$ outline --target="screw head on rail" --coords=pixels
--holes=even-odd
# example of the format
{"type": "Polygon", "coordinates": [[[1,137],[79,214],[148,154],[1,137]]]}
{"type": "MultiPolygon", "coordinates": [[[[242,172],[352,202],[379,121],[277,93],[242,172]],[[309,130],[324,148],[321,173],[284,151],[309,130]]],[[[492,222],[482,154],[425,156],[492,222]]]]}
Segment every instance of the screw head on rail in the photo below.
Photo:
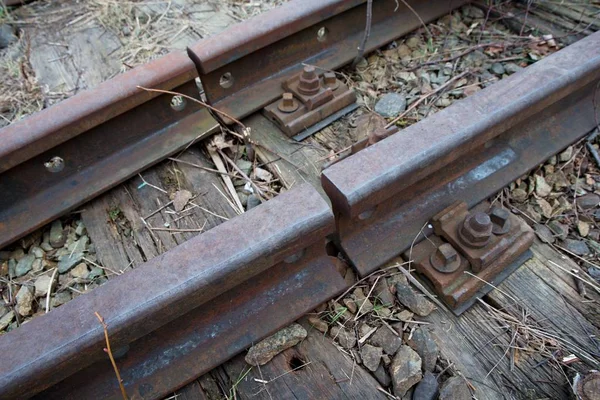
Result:
{"type": "Polygon", "coordinates": [[[300,73],[299,83],[297,88],[300,93],[304,95],[311,96],[316,95],[320,90],[320,80],[313,66],[305,66],[301,74],[300,73]]]}
{"type": "Polygon", "coordinates": [[[470,213],[465,219],[459,230],[459,236],[464,243],[469,246],[475,248],[480,248],[486,246],[491,237],[493,226],[489,215],[482,212],[477,212],[475,213],[470,213]]]}
{"type": "Polygon", "coordinates": [[[460,266],[461,260],[459,255],[452,245],[448,243],[444,243],[438,247],[430,256],[430,262],[433,268],[440,272],[445,273],[451,273],[456,271],[460,266]]]}
{"type": "Polygon", "coordinates": [[[332,90],[336,90],[339,86],[339,82],[334,72],[327,72],[323,74],[323,83],[324,87],[329,88],[332,90]]]}
{"type": "Polygon", "coordinates": [[[492,232],[497,235],[501,235],[505,234],[510,230],[511,226],[508,210],[498,207],[493,207],[489,213],[490,218],[493,225],[492,232]]]}
{"type": "Polygon", "coordinates": [[[294,98],[293,94],[288,92],[284,92],[286,93],[283,93],[282,97],[278,104],[278,109],[283,112],[286,113],[290,113],[295,111],[299,108],[299,104],[297,100],[295,99],[294,98]]]}

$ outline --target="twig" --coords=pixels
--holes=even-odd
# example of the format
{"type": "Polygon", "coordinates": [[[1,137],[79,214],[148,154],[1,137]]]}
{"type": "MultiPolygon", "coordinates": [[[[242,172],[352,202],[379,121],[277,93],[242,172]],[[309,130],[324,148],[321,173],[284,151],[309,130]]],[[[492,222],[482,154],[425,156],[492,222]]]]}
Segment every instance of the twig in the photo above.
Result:
{"type": "Polygon", "coordinates": [[[414,109],[421,103],[434,94],[439,92],[447,87],[451,84],[460,79],[471,72],[467,70],[449,80],[444,84],[439,87],[433,91],[423,96],[416,101],[404,112],[390,122],[385,126],[385,129],[389,128],[405,116],[414,109]]]}
{"type": "Polygon", "coordinates": [[[103,328],[106,344],[106,349],[104,349],[108,354],[114,370],[121,390],[122,396],[124,400],[128,400],[128,396],[124,386],[117,366],[115,361],[111,350],[110,343],[108,335],[108,327],[103,318],[98,312],[94,312],[96,316],[100,322],[103,328]]]}
{"type": "Polygon", "coordinates": [[[216,169],[214,169],[206,167],[193,163],[176,158],[170,157],[168,160],[180,163],[197,168],[202,169],[206,171],[211,172],[218,174],[225,175],[232,177],[236,177],[234,175],[227,172],[222,172],[216,169]]]}
{"type": "Polygon", "coordinates": [[[370,35],[372,20],[372,4],[373,0],[367,0],[366,19],[366,25],[363,37],[361,42],[358,47],[358,52],[351,66],[355,68],[362,58],[364,54],[366,43],[370,35]]]}
{"type": "Polygon", "coordinates": [[[406,276],[411,283],[415,286],[426,296],[437,305],[441,309],[446,311],[446,307],[434,296],[415,278],[407,271],[402,267],[399,265],[397,265],[398,269],[399,270],[406,276]]]}
{"type": "MultiPolygon", "coordinates": [[[[232,181],[230,177],[226,175],[222,175],[221,177],[226,187],[229,192],[235,203],[235,207],[233,207],[237,214],[241,214],[244,212],[244,208],[238,196],[232,181]]],[[[227,171],[223,162],[219,155],[215,150],[217,147],[213,145],[207,145],[206,148],[213,162],[219,171],[223,172],[227,172],[227,171]]]]}
{"type": "Polygon", "coordinates": [[[222,150],[218,149],[217,150],[221,156],[226,161],[243,177],[243,179],[250,183],[255,190],[256,190],[260,200],[263,201],[264,194],[260,188],[253,182],[253,180],[248,177],[232,160],[224,154],[222,150]]]}
{"type": "Polygon", "coordinates": [[[228,114],[213,107],[197,99],[187,95],[180,93],[172,91],[158,89],[146,88],[141,86],[137,86],[137,88],[150,92],[153,92],[173,95],[176,96],[180,96],[203,106],[219,114],[224,116],[237,124],[241,126],[244,131],[248,128],[241,122],[228,114]]]}
{"type": "Polygon", "coordinates": [[[49,312],[50,300],[51,291],[58,268],[55,268],[52,274],[49,285],[46,297],[45,312],[46,313],[48,313],[49,312]]]}
{"type": "MultiPolygon", "coordinates": [[[[594,289],[599,293],[600,293],[600,287],[596,285],[566,269],[562,267],[553,261],[552,260],[548,260],[549,262],[563,271],[569,274],[575,278],[587,284],[594,289]]],[[[561,248],[558,246],[557,246],[557,247],[561,248]]]]}

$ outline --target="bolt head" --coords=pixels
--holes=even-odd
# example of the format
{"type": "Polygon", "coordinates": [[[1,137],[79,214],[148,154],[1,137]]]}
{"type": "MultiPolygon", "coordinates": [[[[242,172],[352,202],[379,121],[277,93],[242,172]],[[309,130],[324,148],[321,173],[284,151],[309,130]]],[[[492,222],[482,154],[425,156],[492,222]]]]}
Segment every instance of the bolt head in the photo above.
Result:
{"type": "Polygon", "coordinates": [[[484,213],[478,212],[469,214],[465,219],[459,231],[460,238],[469,246],[478,248],[483,247],[488,243],[491,237],[493,226],[490,217],[484,213]]]}
{"type": "Polygon", "coordinates": [[[507,233],[510,229],[511,225],[510,226],[509,212],[505,209],[498,207],[494,207],[490,210],[489,214],[493,227],[492,233],[499,235],[507,233]]]}
{"type": "Polygon", "coordinates": [[[279,100],[278,109],[281,111],[286,113],[290,113],[295,111],[298,109],[299,105],[298,101],[294,99],[293,94],[288,92],[287,92],[282,95],[282,97],[280,101],[279,100]]]}
{"type": "Polygon", "coordinates": [[[336,90],[339,86],[339,82],[336,77],[335,73],[331,72],[325,72],[323,76],[323,80],[324,86],[333,89],[331,90],[336,90]]]}
{"type": "Polygon", "coordinates": [[[450,273],[454,272],[459,268],[460,264],[460,257],[457,252],[452,245],[448,243],[444,243],[436,248],[436,250],[431,254],[430,258],[430,262],[433,268],[440,272],[445,273],[450,273]]]}

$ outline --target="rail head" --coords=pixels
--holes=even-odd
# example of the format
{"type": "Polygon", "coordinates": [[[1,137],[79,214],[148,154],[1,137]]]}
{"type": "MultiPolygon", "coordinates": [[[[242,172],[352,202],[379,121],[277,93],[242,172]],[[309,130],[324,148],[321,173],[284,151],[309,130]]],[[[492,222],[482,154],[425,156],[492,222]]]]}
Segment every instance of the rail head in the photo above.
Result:
{"type": "Polygon", "coordinates": [[[329,206],[317,191],[305,183],[252,210],[212,229],[151,260],[126,274],[119,276],[88,294],[79,297],[46,315],[34,319],[29,323],[0,337],[0,348],[4,361],[0,366],[0,398],[24,398],[45,389],[104,356],[102,352],[104,336],[103,331],[94,314],[98,312],[104,317],[110,329],[111,345],[115,348],[122,347],[170,322],[279,263],[294,262],[304,255],[304,249],[316,244],[325,246],[326,236],[334,231],[333,216],[329,206]]]}
{"type": "Polygon", "coordinates": [[[600,33],[596,33],[467,98],[369,147],[326,169],[322,175],[322,183],[337,212],[352,218],[359,217],[384,200],[394,196],[413,184],[435,173],[471,150],[483,144],[540,111],[600,77],[600,33]]]}

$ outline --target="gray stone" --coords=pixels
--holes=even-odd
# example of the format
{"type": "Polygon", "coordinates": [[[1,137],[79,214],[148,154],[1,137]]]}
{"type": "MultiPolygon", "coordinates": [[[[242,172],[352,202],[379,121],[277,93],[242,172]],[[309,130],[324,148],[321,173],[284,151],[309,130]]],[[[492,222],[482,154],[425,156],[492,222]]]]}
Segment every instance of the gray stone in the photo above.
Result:
{"type": "Polygon", "coordinates": [[[33,264],[36,259],[34,255],[30,254],[25,256],[20,260],[16,266],[15,271],[16,277],[20,277],[26,274],[30,271],[32,270],[33,264]]]}
{"type": "Polygon", "coordinates": [[[69,253],[78,252],[82,253],[86,251],[89,244],[89,238],[86,234],[79,239],[73,242],[68,248],[69,253]]]}
{"type": "Polygon", "coordinates": [[[541,240],[546,243],[551,244],[555,242],[555,239],[553,234],[551,230],[546,226],[542,224],[535,224],[534,226],[534,230],[537,235],[540,239],[541,240]]]}
{"type": "Polygon", "coordinates": [[[60,257],[58,264],[58,272],[62,274],[67,272],[81,262],[84,256],[83,253],[76,253],[72,254],[66,254],[60,257]]]}
{"type": "Polygon", "coordinates": [[[418,327],[412,332],[412,336],[405,334],[405,340],[408,345],[419,354],[422,361],[423,370],[428,371],[433,371],[436,365],[438,356],[438,348],[437,344],[427,329],[423,327],[418,327]]]}
{"type": "Polygon", "coordinates": [[[392,356],[396,353],[398,349],[402,344],[402,339],[398,336],[391,332],[389,328],[385,326],[382,326],[376,331],[370,339],[370,341],[373,345],[381,347],[386,354],[392,356]]]}
{"type": "Polygon", "coordinates": [[[17,38],[13,29],[10,25],[6,24],[1,24],[0,27],[0,49],[3,49],[7,47],[11,44],[16,42],[17,38]]]}
{"type": "Polygon", "coordinates": [[[382,355],[382,348],[366,344],[361,348],[361,352],[360,352],[363,365],[372,372],[376,371],[380,363],[382,355]]]}
{"type": "Polygon", "coordinates": [[[0,331],[4,330],[12,321],[15,317],[15,314],[12,310],[0,318],[0,331]]]}
{"type": "Polygon", "coordinates": [[[385,367],[383,362],[381,362],[377,368],[373,373],[373,374],[380,384],[384,387],[388,387],[391,383],[391,378],[385,367]]]}
{"type": "Polygon", "coordinates": [[[34,296],[30,287],[25,286],[21,286],[16,296],[16,304],[15,309],[18,314],[22,316],[30,316],[33,312],[32,306],[33,307],[34,296]]]}
{"type": "Polygon", "coordinates": [[[597,281],[599,281],[600,283],[600,269],[592,266],[588,269],[588,274],[597,281]]]}
{"type": "Polygon", "coordinates": [[[35,288],[35,296],[38,297],[42,297],[46,296],[50,287],[51,277],[50,275],[45,274],[37,277],[34,284],[35,288]]]}
{"type": "Polygon", "coordinates": [[[344,329],[337,326],[333,326],[329,331],[329,334],[333,339],[338,341],[341,346],[347,349],[354,347],[356,343],[356,338],[354,334],[350,333],[344,329]]]}
{"type": "Polygon", "coordinates": [[[238,191],[237,194],[238,197],[242,205],[242,206],[246,207],[247,206],[248,196],[247,194],[241,191],[238,191]]]}
{"type": "Polygon", "coordinates": [[[10,255],[10,258],[14,259],[17,261],[18,261],[24,257],[25,255],[23,248],[19,247],[18,247],[12,251],[10,255]]]}
{"type": "Polygon", "coordinates": [[[8,266],[9,276],[12,278],[16,277],[16,269],[17,263],[14,259],[10,259],[8,262],[8,266]]]}
{"type": "Polygon", "coordinates": [[[47,265],[47,260],[41,259],[36,258],[32,265],[32,270],[34,273],[38,273],[42,271],[44,267],[44,265],[47,265]]]}
{"type": "Polygon", "coordinates": [[[32,246],[29,251],[29,254],[31,254],[35,256],[37,258],[43,258],[45,254],[44,250],[41,248],[37,246],[32,246]]]}
{"type": "Polygon", "coordinates": [[[600,196],[596,194],[592,193],[589,193],[585,195],[577,198],[576,202],[579,207],[584,210],[589,209],[596,207],[600,204],[600,196]]]}
{"type": "Polygon", "coordinates": [[[44,251],[48,252],[54,250],[54,248],[47,242],[42,242],[40,246],[44,251]]]}
{"type": "Polygon", "coordinates": [[[579,256],[582,256],[590,253],[590,250],[586,243],[583,241],[571,239],[566,239],[565,241],[564,239],[564,244],[567,250],[579,256]]]}
{"type": "Polygon", "coordinates": [[[240,159],[236,161],[236,165],[247,175],[250,175],[250,173],[252,169],[253,163],[243,159],[240,159]]]}
{"type": "Polygon", "coordinates": [[[379,114],[384,117],[394,117],[405,111],[407,106],[407,101],[405,96],[397,93],[387,93],[380,98],[376,104],[374,110],[379,114]]]}
{"type": "Polygon", "coordinates": [[[524,190],[520,188],[515,188],[511,193],[513,199],[518,202],[522,202],[526,201],[528,197],[528,193],[524,190]]]}
{"type": "Polygon", "coordinates": [[[421,41],[418,37],[414,36],[413,36],[409,38],[408,38],[405,43],[411,49],[417,49],[421,43],[421,41]]]}
{"type": "Polygon", "coordinates": [[[569,146],[566,150],[559,154],[558,159],[559,157],[559,161],[563,162],[567,162],[568,161],[572,158],[573,152],[573,146],[569,146]]]}
{"type": "Polygon", "coordinates": [[[261,204],[260,200],[256,195],[252,194],[253,195],[249,195],[247,201],[247,210],[249,210],[261,204]]]}
{"type": "Polygon", "coordinates": [[[400,283],[396,283],[396,295],[399,301],[409,309],[416,314],[420,316],[426,316],[430,314],[436,307],[423,296],[416,293],[408,284],[400,283]]]}
{"type": "Polygon", "coordinates": [[[49,241],[50,245],[54,248],[59,248],[63,246],[67,240],[67,236],[63,229],[62,224],[60,220],[55,220],[51,225],[49,241]]]}
{"type": "Polygon", "coordinates": [[[517,72],[523,69],[524,68],[520,66],[515,63],[505,63],[504,66],[505,72],[509,74],[512,74],[517,72]]]}
{"type": "Polygon", "coordinates": [[[567,238],[569,231],[567,226],[556,221],[550,221],[547,225],[548,227],[552,232],[554,236],[562,240],[564,240],[567,238]]]}
{"type": "Polygon", "coordinates": [[[328,329],[328,324],[324,321],[317,317],[313,316],[312,316],[308,318],[308,320],[309,324],[313,326],[316,329],[323,333],[326,333],[328,329]]]}
{"type": "Polygon", "coordinates": [[[374,289],[375,296],[376,296],[380,304],[387,306],[391,306],[394,305],[394,296],[391,292],[390,287],[389,288],[386,278],[380,279],[374,289]]]}
{"type": "Polygon", "coordinates": [[[440,391],[439,400],[471,400],[472,397],[471,392],[464,378],[459,376],[455,376],[448,379],[443,385],[440,391]]]}
{"type": "Polygon", "coordinates": [[[76,278],[86,279],[89,275],[89,271],[87,265],[84,263],[78,263],[71,271],[71,275],[76,278]]]}
{"type": "Polygon", "coordinates": [[[245,361],[249,364],[254,366],[263,365],[267,363],[278,354],[287,349],[294,346],[308,336],[306,331],[301,325],[294,323],[251,347],[245,357],[245,361]]]}
{"type": "Polygon", "coordinates": [[[493,63],[490,68],[490,71],[494,74],[502,76],[506,72],[502,64],[500,63],[493,63]]]}
{"type": "Polygon", "coordinates": [[[547,197],[551,192],[552,188],[546,181],[543,177],[539,175],[535,175],[535,190],[537,195],[541,197],[547,197]]]}
{"type": "Polygon", "coordinates": [[[422,378],[421,367],[421,360],[418,354],[408,346],[404,345],[399,349],[391,363],[390,370],[392,381],[394,394],[398,397],[403,397],[409,389],[419,382],[422,378]]]}
{"type": "Polygon", "coordinates": [[[82,221],[78,221],[77,224],[77,226],[75,230],[75,234],[80,237],[81,236],[87,232],[86,228],[83,222],[82,221]]]}
{"type": "Polygon", "coordinates": [[[95,279],[104,275],[104,271],[102,268],[98,267],[93,267],[89,273],[87,277],[87,278],[91,280],[95,279]]]}
{"type": "Polygon", "coordinates": [[[439,393],[439,385],[435,376],[432,372],[426,371],[423,376],[423,378],[415,388],[413,394],[412,400],[436,400],[439,393]]]}
{"type": "Polygon", "coordinates": [[[57,307],[62,305],[71,300],[72,298],[71,294],[67,291],[63,291],[55,294],[51,301],[52,307],[57,307]]]}

